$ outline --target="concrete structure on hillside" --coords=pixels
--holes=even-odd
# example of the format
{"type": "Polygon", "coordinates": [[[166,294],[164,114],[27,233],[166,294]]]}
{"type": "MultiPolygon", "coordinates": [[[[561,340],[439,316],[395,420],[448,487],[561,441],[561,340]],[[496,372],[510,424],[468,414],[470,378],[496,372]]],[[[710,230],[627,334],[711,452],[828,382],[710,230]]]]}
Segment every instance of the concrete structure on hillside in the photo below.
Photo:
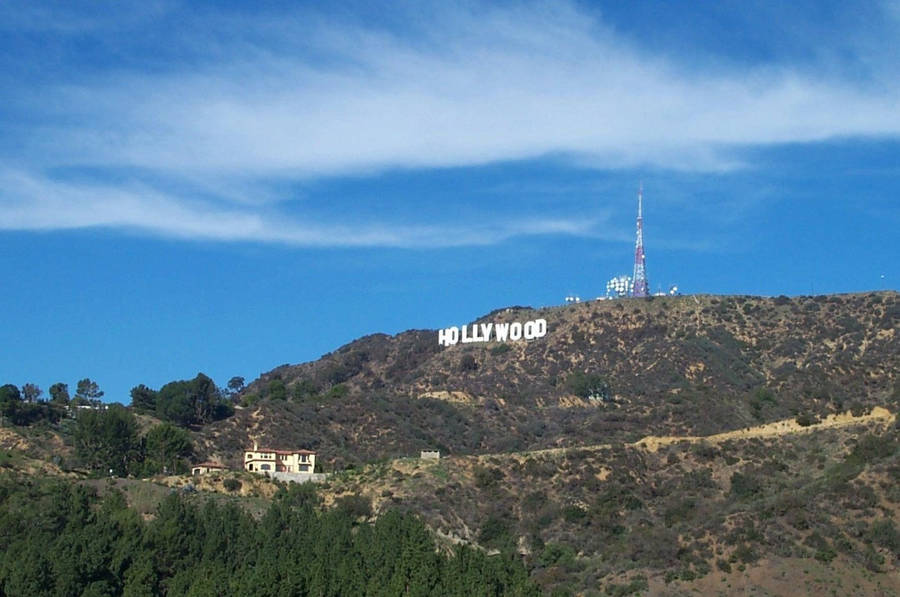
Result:
{"type": "Polygon", "coordinates": [[[260,448],[255,441],[252,450],[246,450],[244,456],[244,467],[246,471],[263,474],[282,473],[312,474],[315,469],[315,463],[316,453],[308,450],[284,450],[265,448],[260,448]]]}
{"type": "Polygon", "coordinates": [[[420,459],[440,459],[440,451],[436,450],[421,450],[420,453],[420,459]]]}
{"type": "Polygon", "coordinates": [[[193,465],[191,469],[192,475],[206,474],[212,472],[219,472],[229,470],[224,465],[213,462],[202,462],[193,465]]]}

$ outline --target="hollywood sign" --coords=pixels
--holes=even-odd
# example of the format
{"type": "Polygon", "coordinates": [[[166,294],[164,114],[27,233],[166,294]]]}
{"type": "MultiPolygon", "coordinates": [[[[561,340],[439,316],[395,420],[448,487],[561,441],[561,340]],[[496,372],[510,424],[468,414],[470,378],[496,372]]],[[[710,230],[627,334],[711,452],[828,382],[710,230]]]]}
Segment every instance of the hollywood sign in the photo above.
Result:
{"type": "Polygon", "coordinates": [[[455,326],[439,330],[438,335],[439,345],[447,347],[461,343],[489,342],[493,341],[500,342],[526,340],[531,340],[547,336],[547,323],[545,319],[538,319],[524,322],[502,323],[486,323],[466,325],[459,327],[455,326]]]}

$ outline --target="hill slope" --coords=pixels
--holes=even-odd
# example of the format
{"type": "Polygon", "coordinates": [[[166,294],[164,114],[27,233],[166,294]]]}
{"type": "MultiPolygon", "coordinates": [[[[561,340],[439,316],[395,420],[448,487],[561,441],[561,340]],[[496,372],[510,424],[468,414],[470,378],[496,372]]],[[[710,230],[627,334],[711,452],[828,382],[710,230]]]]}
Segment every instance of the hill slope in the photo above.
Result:
{"type": "Polygon", "coordinates": [[[897,373],[900,369],[900,301],[896,292],[787,298],[692,296],[594,302],[538,310],[515,308],[497,310],[477,322],[504,322],[546,318],[549,331],[546,337],[527,342],[473,344],[439,347],[436,331],[409,331],[394,336],[374,335],[361,338],[314,362],[279,367],[255,380],[241,396],[250,406],[205,430],[200,443],[210,455],[232,460],[253,436],[265,443],[319,449],[328,468],[390,456],[404,456],[432,446],[456,454],[497,452],[634,440],[643,435],[705,435],[797,415],[823,415],[853,407],[898,404],[897,373]],[[589,399],[584,381],[602,385],[601,399],[589,399]]]}
{"type": "Polygon", "coordinates": [[[587,594],[625,594],[632,590],[667,595],[756,593],[775,595],[895,595],[900,589],[900,484],[900,438],[894,415],[879,407],[864,416],[836,415],[806,428],[788,420],[703,438],[646,437],[633,444],[613,444],[532,452],[452,457],[438,461],[411,458],[379,463],[335,477],[325,488],[328,502],[359,493],[371,499],[378,513],[394,507],[418,513],[442,536],[492,549],[513,549],[523,554],[533,567],[531,576],[547,589],[564,588],[587,594]]]}

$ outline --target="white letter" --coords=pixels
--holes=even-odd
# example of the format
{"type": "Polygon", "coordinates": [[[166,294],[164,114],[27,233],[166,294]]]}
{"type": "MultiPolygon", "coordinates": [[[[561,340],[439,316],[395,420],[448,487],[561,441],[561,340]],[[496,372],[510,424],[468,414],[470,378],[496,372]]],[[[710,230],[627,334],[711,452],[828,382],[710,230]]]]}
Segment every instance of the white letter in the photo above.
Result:
{"type": "Polygon", "coordinates": [[[539,319],[535,321],[535,332],[534,337],[538,338],[546,336],[547,332],[547,324],[546,319],[539,319]]]}
{"type": "Polygon", "coordinates": [[[482,335],[482,342],[486,342],[490,340],[490,336],[491,330],[493,326],[493,323],[489,323],[485,324],[480,324],[482,335]]]}
{"type": "Polygon", "coordinates": [[[498,323],[495,327],[496,340],[499,342],[504,342],[507,340],[509,329],[509,323],[498,323]]]}
{"type": "Polygon", "coordinates": [[[530,340],[534,338],[534,334],[535,324],[533,321],[528,321],[523,325],[524,332],[524,336],[526,340],[530,340]]]}
{"type": "Polygon", "coordinates": [[[472,342],[472,339],[467,335],[468,327],[467,325],[463,325],[462,328],[462,338],[461,340],[464,344],[472,342]]]}
{"type": "Polygon", "coordinates": [[[522,324],[518,322],[515,322],[510,325],[509,337],[510,335],[510,340],[516,341],[521,339],[522,333],[522,324]]]}
{"type": "Polygon", "coordinates": [[[446,329],[442,329],[438,331],[439,345],[444,346],[448,346],[449,344],[448,337],[446,329]]]}

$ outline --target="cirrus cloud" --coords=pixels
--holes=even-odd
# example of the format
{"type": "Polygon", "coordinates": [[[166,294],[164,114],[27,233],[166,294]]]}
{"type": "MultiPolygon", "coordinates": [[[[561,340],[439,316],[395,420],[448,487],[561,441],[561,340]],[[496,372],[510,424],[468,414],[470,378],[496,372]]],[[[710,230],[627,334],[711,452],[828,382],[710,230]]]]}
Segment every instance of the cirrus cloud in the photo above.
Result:
{"type": "MultiPolygon", "coordinates": [[[[561,216],[546,222],[508,219],[485,208],[485,216],[456,230],[431,221],[400,225],[386,217],[381,221],[350,224],[352,214],[334,212],[330,220],[278,207],[296,195],[272,193],[274,183],[377,173],[385,170],[463,167],[560,155],[577,167],[614,168],[651,167],[712,172],[744,167],[742,148],[858,136],[897,136],[900,132],[896,79],[881,70],[861,81],[839,77],[826,69],[777,62],[701,69],[670,54],[652,54],[593,14],[572,5],[523,4],[498,8],[469,4],[452,8],[433,6],[428,17],[409,18],[402,28],[368,25],[315,12],[208,17],[168,32],[160,10],[149,11],[145,25],[181,49],[157,68],[140,68],[133,59],[85,69],[85,75],[61,75],[58,82],[26,81],[8,91],[10,101],[0,120],[7,140],[0,145],[0,226],[9,229],[75,228],[93,226],[136,229],[172,237],[314,245],[420,246],[498,242],[521,234],[596,234],[583,218],[561,216]],[[88,169],[104,181],[87,183],[66,173],[88,169]],[[178,187],[203,189],[203,198],[171,190],[178,187]]],[[[107,19],[100,29],[116,27],[107,19]]]]}

